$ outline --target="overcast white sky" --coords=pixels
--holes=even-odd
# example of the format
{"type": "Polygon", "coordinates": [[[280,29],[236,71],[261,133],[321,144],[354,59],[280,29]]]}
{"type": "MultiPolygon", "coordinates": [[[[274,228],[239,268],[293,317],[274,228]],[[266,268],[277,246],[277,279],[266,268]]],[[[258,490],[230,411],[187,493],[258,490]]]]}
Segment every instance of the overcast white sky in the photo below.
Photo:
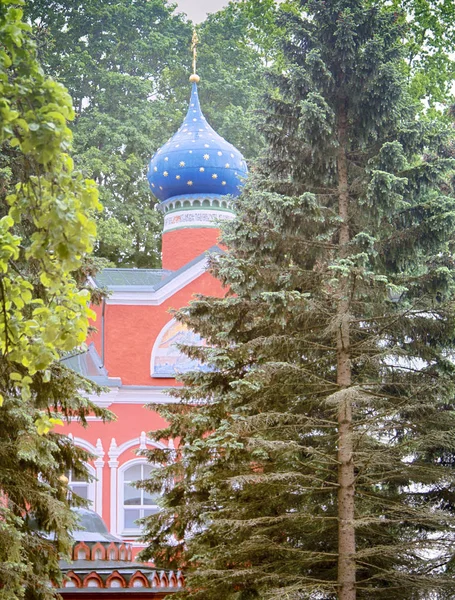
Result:
{"type": "Polygon", "coordinates": [[[205,18],[207,13],[215,12],[228,4],[228,0],[176,0],[179,12],[183,12],[187,14],[188,18],[197,23],[202,22],[205,18]]]}

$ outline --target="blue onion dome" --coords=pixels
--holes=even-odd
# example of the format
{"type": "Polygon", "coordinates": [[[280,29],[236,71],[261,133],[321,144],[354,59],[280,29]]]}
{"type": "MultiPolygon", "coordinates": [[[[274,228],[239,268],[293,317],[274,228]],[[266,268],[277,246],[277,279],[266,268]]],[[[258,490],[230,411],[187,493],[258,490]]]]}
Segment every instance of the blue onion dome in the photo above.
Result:
{"type": "Polygon", "coordinates": [[[153,157],[150,163],[147,177],[152,191],[161,203],[182,196],[193,198],[197,196],[210,197],[229,195],[238,196],[247,176],[247,165],[241,153],[232,145],[215,132],[207,122],[201,110],[198,96],[197,83],[193,82],[189,109],[183,124],[177,132],[153,157]]]}

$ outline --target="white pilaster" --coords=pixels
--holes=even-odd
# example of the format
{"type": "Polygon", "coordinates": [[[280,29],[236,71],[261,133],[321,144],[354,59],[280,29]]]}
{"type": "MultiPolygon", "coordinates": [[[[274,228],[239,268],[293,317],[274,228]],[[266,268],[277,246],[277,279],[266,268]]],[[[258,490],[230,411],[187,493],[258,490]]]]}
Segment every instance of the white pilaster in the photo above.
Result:
{"type": "Polygon", "coordinates": [[[96,470],[96,482],[95,505],[95,510],[102,518],[103,506],[103,470],[105,463],[103,459],[105,454],[102,444],[101,440],[99,437],[96,444],[97,456],[94,463],[96,470]]]}
{"type": "Polygon", "coordinates": [[[117,504],[118,490],[117,488],[118,484],[118,466],[119,464],[118,457],[120,453],[116,442],[115,438],[112,438],[109,450],[109,461],[108,463],[111,470],[110,473],[110,521],[111,525],[110,530],[112,534],[116,535],[118,528],[118,508],[117,504]]]}

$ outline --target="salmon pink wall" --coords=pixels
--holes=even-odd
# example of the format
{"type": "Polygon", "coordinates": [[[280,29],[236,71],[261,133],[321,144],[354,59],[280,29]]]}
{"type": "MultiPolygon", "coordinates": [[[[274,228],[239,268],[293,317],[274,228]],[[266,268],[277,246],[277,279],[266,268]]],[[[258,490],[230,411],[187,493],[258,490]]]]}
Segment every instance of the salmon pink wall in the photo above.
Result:
{"type": "Polygon", "coordinates": [[[142,385],[171,386],[175,385],[175,379],[152,378],[150,374],[150,363],[153,346],[161,330],[173,317],[168,311],[173,308],[178,309],[188,304],[196,292],[205,295],[222,296],[224,292],[221,284],[208,273],[203,273],[200,277],[183,288],[159,306],[139,306],[107,304],[105,314],[105,365],[111,377],[121,377],[123,385],[142,385]]]}
{"type": "MultiPolygon", "coordinates": [[[[76,437],[80,437],[89,442],[95,446],[98,438],[102,439],[104,450],[107,454],[111,439],[115,438],[118,446],[131,439],[139,436],[142,431],[146,432],[159,429],[166,426],[166,421],[156,413],[145,409],[143,405],[139,404],[117,404],[109,406],[109,410],[115,414],[117,418],[114,422],[105,423],[98,421],[90,421],[88,427],[84,428],[77,420],[67,426],[66,434],[71,433],[76,437]]],[[[131,454],[126,460],[133,458],[131,454]]]]}
{"type": "Polygon", "coordinates": [[[101,340],[102,316],[102,305],[91,305],[90,308],[95,312],[96,318],[90,321],[90,325],[93,329],[89,335],[87,343],[94,342],[96,349],[101,357],[101,340]]]}
{"type": "Polygon", "coordinates": [[[220,230],[216,228],[188,228],[186,229],[179,229],[163,233],[162,240],[162,263],[163,269],[176,270],[180,268],[213,246],[216,245],[220,234],[220,230]]]}

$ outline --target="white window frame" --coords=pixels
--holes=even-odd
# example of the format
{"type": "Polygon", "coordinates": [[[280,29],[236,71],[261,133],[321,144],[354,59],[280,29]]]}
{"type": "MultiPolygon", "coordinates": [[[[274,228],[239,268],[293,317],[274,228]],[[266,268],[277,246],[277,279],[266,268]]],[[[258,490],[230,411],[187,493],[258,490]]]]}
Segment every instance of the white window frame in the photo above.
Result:
{"type": "MultiPolygon", "coordinates": [[[[126,528],[124,516],[125,515],[124,500],[124,474],[129,468],[138,465],[146,465],[152,468],[156,466],[147,461],[145,457],[139,457],[130,460],[121,465],[118,470],[118,508],[117,512],[118,524],[118,530],[123,537],[130,538],[140,537],[143,531],[139,528],[126,528]]],[[[147,505],[147,508],[151,508],[159,505],[147,505]]],[[[142,504],[139,510],[143,510],[142,504]]]]}
{"type": "MultiPolygon", "coordinates": [[[[96,471],[90,464],[84,462],[84,465],[88,471],[90,480],[86,482],[87,488],[87,499],[89,502],[88,508],[91,510],[95,510],[96,471]]],[[[72,483],[72,471],[70,468],[68,475],[68,487],[71,491],[71,493],[77,494],[77,487],[81,487],[76,485],[76,491],[71,487],[72,483]]],[[[83,481],[76,481],[75,484],[83,484],[83,481]]]]}

